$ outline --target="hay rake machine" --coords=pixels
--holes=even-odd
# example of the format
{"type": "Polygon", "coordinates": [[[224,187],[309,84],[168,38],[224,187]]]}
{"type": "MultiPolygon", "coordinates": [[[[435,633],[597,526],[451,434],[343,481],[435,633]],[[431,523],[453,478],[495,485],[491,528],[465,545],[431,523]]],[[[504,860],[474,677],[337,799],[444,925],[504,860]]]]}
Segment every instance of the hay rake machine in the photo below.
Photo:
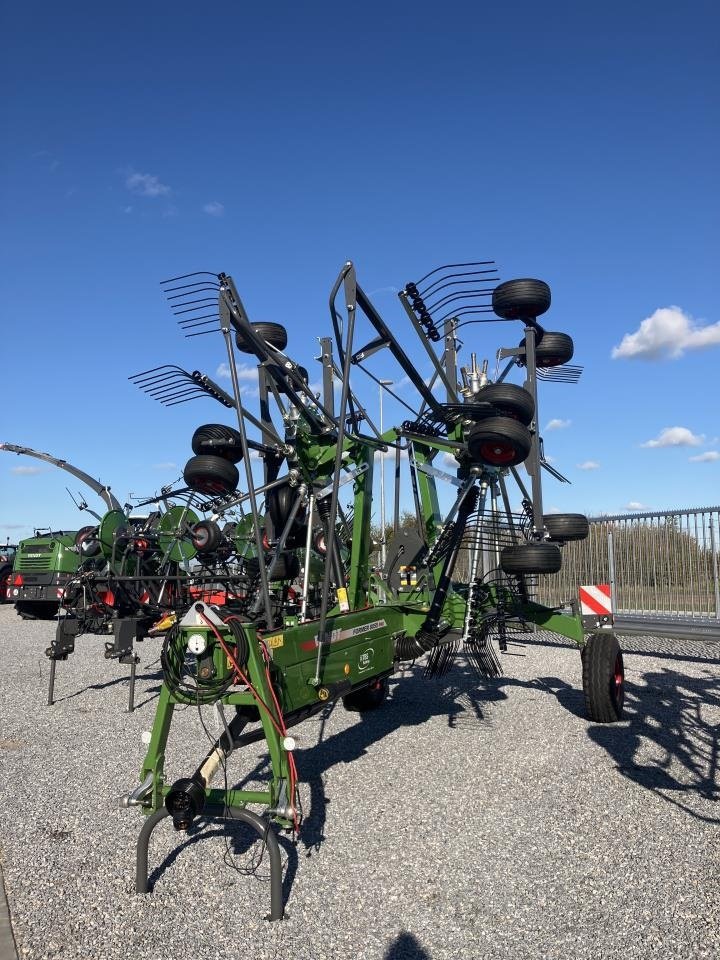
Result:
{"type": "MultiPolygon", "coordinates": [[[[322,391],[311,390],[308,372],[287,355],[287,332],[280,324],[251,322],[229,274],[194,273],[163,284],[186,337],[219,332],[226,350],[233,395],[178,367],[159,367],[130,378],[144,391],[170,406],[206,393],[234,412],[234,424],[204,423],[194,433],[181,487],[165,490],[175,553],[161,550],[162,562],[194,562],[181,585],[166,568],[151,571],[161,584],[179,583],[171,598],[175,621],[163,635],[163,681],[139,785],[122,800],[148,815],[137,845],[137,891],[148,891],[148,844],[153,829],[167,816],[184,832],[199,818],[220,817],[243,820],[266,842],[271,862],[271,920],[283,917],[280,856],[276,828],[298,832],[302,821],[292,727],[336,700],[361,713],[382,706],[391,676],[400,663],[424,658],[426,676],[444,675],[460,653],[484,676],[497,676],[509,634],[535,624],[574,640],[583,654],[583,689],[590,719],[603,723],[621,718],[623,697],[623,656],[611,629],[533,600],[533,577],[560,570],[562,542],[588,536],[587,519],[579,514],[543,514],[541,471],[565,480],[545,459],[538,429],[538,380],[577,381],[582,369],[569,365],[574,349],[569,335],[545,330],[537,321],[550,307],[550,289],[541,280],[521,279],[498,284],[494,264],[486,262],[443,266],[401,290],[400,301],[432,372],[427,381],[358,283],[352,262],[344,265],[330,293],[332,336],[320,338],[322,391]],[[361,373],[387,389],[367,364],[382,350],[390,354],[416,393],[415,406],[393,393],[412,416],[387,430],[377,429],[354,386],[361,373]],[[188,775],[168,783],[164,768],[174,713],[179,707],[213,708],[221,732],[188,775]],[[372,502],[375,455],[387,452],[395,459],[394,520],[384,565],[373,567],[372,502]],[[524,334],[514,345],[497,350],[493,378],[475,352],[459,367],[460,329],[468,323],[521,322],[524,334]],[[260,790],[228,785],[230,755],[257,740],[267,745],[270,774],[260,790]],[[248,411],[239,386],[236,351],[256,358],[260,411],[248,411]],[[407,472],[416,522],[411,528],[400,526],[401,477],[407,472]],[[451,490],[449,510],[440,509],[439,481],[451,490]],[[262,462],[262,478],[254,474],[251,453],[262,462]],[[523,507],[513,513],[510,500],[519,493],[523,507]],[[528,490],[518,469],[523,463],[529,480],[528,490]],[[509,380],[519,370],[524,383],[509,380]],[[221,771],[224,786],[212,786],[221,771]]],[[[111,512],[102,521],[96,538],[102,543],[104,525],[115,541],[123,522],[111,512]]],[[[135,607],[141,587],[149,592],[147,576],[134,584],[135,607]]],[[[139,630],[137,613],[130,609],[125,619],[139,630]]],[[[152,596],[153,613],[162,599],[162,586],[152,596]]]]}

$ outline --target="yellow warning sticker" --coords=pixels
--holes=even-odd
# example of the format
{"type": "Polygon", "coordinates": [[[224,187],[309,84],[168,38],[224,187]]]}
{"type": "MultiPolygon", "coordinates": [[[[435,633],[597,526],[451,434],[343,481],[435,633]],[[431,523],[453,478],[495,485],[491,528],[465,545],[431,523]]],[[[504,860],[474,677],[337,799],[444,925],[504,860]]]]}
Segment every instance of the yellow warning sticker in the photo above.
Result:
{"type": "Polygon", "coordinates": [[[265,641],[269,648],[273,649],[282,647],[284,644],[284,638],[282,634],[271,636],[266,638],[265,641]]]}

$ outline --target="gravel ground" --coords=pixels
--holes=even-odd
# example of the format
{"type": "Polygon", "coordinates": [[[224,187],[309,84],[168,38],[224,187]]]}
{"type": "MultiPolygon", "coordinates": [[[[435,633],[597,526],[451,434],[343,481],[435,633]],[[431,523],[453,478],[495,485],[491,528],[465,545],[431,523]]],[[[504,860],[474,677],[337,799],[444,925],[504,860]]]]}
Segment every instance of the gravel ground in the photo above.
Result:
{"type": "MultiPolygon", "coordinates": [[[[444,681],[425,681],[418,667],[395,677],[384,709],[362,718],[338,707],[295,728],[306,821],[297,847],[283,838],[287,919],[268,924],[267,860],[248,876],[257,847],[242,827],[206,822],[190,835],[175,834],[167,820],[156,829],[150,846],[151,896],[133,894],[135,844],[143,819],[137,810],[120,810],[116,798],[136,785],[143,754],[142,733],[151,727],[159,683],[157,640],[144,642],[134,715],[127,714],[126,668],[103,658],[100,638],[82,637],[71,660],[59,664],[55,707],[44,706],[49,663],[44,656],[54,624],[20,621],[8,606],[0,608],[0,843],[5,884],[20,958],[207,958],[394,959],[411,958],[702,958],[720,953],[718,821],[719,644],[626,638],[627,720],[617,725],[593,725],[584,718],[578,650],[545,634],[522,638],[503,659],[504,678],[480,681],[460,663],[444,681]]],[[[171,777],[190,773],[207,748],[196,710],[179,711],[171,733],[166,770],[171,777]]],[[[263,777],[264,757],[258,744],[234,759],[231,772],[248,783],[263,777]]]]}

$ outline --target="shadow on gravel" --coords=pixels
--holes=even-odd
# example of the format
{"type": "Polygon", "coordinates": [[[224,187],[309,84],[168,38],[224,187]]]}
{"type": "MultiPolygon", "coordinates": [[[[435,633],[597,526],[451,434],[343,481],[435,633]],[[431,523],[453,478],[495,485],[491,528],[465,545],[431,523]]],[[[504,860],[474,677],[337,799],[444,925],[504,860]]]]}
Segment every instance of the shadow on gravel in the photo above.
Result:
{"type": "Polygon", "coordinates": [[[611,755],[619,772],[631,780],[684,810],[690,815],[705,822],[720,822],[720,813],[714,818],[692,808],[693,800],[720,800],[718,777],[720,750],[720,724],[706,719],[710,710],[716,715],[720,706],[720,676],[707,670],[701,677],[691,677],[674,669],[668,668],[641,675],[645,685],[626,683],[625,718],[630,721],[629,726],[620,728],[612,725],[598,725],[590,728],[589,736],[611,755]]]}
{"type": "MultiPolygon", "coordinates": [[[[55,696],[54,701],[56,704],[71,700],[90,690],[94,690],[98,691],[113,687],[122,683],[129,684],[129,673],[114,679],[101,683],[89,684],[71,693],[61,696],[55,696]]],[[[163,678],[162,670],[151,673],[137,674],[136,678],[136,682],[144,680],[150,681],[154,680],[158,680],[158,686],[148,688],[143,692],[153,694],[154,696],[147,697],[142,702],[134,704],[136,709],[156,698],[160,691],[163,678]]],[[[60,679],[58,674],[57,683],[60,679]]]]}
{"type": "Polygon", "coordinates": [[[412,934],[408,932],[403,932],[392,943],[385,954],[383,960],[432,960],[431,954],[426,951],[416,937],[412,934]]]}

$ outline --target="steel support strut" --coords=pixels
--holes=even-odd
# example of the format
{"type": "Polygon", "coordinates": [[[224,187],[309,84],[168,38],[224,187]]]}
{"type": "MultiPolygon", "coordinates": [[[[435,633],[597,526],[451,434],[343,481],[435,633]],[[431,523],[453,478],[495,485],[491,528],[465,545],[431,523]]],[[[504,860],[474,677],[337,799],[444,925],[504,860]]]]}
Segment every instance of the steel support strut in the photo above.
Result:
{"type": "MultiPolygon", "coordinates": [[[[282,920],[284,913],[282,890],[282,864],[278,839],[268,820],[242,807],[228,807],[215,813],[203,811],[203,817],[240,820],[253,828],[267,845],[270,862],[270,877],[271,899],[270,912],[266,919],[270,921],[282,920]]],[[[151,834],[159,822],[170,815],[166,807],[162,807],[148,817],[140,833],[137,845],[136,868],[136,893],[143,894],[148,893],[148,847],[151,834]]]]}

